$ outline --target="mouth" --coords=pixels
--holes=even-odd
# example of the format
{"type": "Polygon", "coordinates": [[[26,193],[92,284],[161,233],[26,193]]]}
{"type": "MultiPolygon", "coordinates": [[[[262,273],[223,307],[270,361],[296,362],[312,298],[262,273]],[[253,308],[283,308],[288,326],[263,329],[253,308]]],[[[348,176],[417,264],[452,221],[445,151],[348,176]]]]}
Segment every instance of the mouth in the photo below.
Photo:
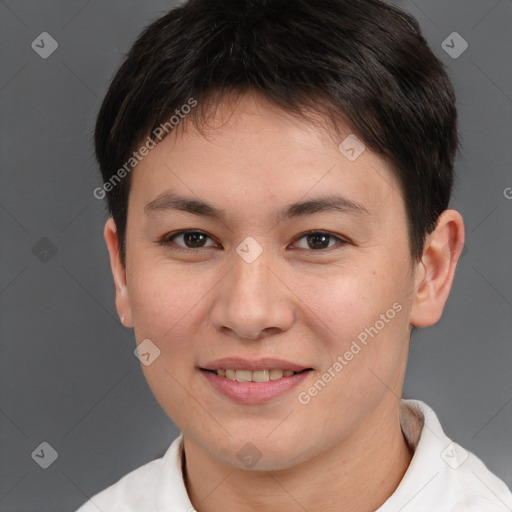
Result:
{"type": "Polygon", "coordinates": [[[267,369],[259,369],[254,371],[243,369],[224,368],[214,369],[198,368],[202,371],[211,373],[220,377],[223,377],[231,381],[260,383],[278,380],[313,370],[312,368],[306,368],[299,371],[295,371],[288,369],[277,368],[267,369]]]}
{"type": "Polygon", "coordinates": [[[237,368],[234,363],[224,363],[228,368],[222,367],[222,363],[217,367],[209,368],[197,367],[201,374],[205,377],[208,393],[213,391],[214,395],[223,399],[227,399],[239,405],[262,405],[270,402],[290,392],[313,373],[313,368],[301,368],[295,364],[293,370],[289,368],[290,364],[281,363],[284,368],[277,365],[273,362],[268,361],[264,363],[244,364],[245,368],[237,368]],[[255,369],[246,369],[250,365],[255,369]],[[265,364],[268,368],[260,368],[265,364]]]}

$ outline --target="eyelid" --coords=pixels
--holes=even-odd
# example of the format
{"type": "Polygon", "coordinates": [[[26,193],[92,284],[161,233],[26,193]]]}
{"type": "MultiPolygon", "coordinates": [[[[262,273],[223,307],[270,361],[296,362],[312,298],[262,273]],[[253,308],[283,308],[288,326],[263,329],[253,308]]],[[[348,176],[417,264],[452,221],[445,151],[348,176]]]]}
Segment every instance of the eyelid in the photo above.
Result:
{"type": "MultiPolygon", "coordinates": [[[[189,233],[200,233],[213,240],[213,238],[205,232],[201,230],[197,229],[188,229],[184,230],[181,230],[165,235],[158,243],[164,246],[170,246],[176,242],[170,239],[189,233]]],[[[180,246],[176,244],[178,247],[172,247],[172,250],[188,252],[196,253],[209,248],[212,246],[202,247],[195,249],[180,246]]]]}
{"type": "MultiPolygon", "coordinates": [[[[336,234],[329,231],[324,230],[320,229],[308,230],[297,235],[294,239],[292,243],[295,243],[302,238],[308,235],[313,234],[322,234],[330,236],[332,238],[337,240],[339,244],[344,245],[351,243],[348,238],[336,234]]],[[[301,249],[309,252],[315,252],[317,253],[326,252],[335,248],[335,246],[325,249],[316,250],[306,249],[301,249]]]]}

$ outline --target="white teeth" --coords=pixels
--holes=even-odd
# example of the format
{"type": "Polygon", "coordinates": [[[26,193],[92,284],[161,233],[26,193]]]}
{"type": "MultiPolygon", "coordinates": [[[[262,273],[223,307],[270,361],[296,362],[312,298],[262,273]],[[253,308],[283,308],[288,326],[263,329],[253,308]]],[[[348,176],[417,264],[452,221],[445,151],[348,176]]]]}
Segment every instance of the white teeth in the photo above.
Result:
{"type": "Polygon", "coordinates": [[[247,370],[236,370],[236,380],[239,382],[250,382],[252,379],[252,372],[247,370]]]}
{"type": "Polygon", "coordinates": [[[270,380],[276,380],[282,378],[284,375],[284,371],[279,369],[271,369],[269,374],[270,380]]]}
{"type": "Polygon", "coordinates": [[[277,380],[283,377],[292,376],[296,371],[277,369],[252,371],[248,370],[219,369],[215,371],[217,375],[228,378],[229,380],[241,382],[266,382],[270,380],[277,380]]]}
{"type": "Polygon", "coordinates": [[[252,380],[255,382],[265,382],[269,381],[269,371],[267,370],[258,370],[260,371],[256,371],[252,372],[252,380]]]}

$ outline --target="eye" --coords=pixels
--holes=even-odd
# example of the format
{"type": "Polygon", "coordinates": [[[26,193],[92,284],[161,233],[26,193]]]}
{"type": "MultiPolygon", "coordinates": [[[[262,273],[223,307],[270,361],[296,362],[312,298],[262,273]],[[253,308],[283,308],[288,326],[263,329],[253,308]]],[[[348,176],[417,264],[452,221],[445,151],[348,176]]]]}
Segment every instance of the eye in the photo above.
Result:
{"type": "Polygon", "coordinates": [[[338,241],[340,245],[345,245],[349,243],[348,241],[338,236],[328,232],[320,231],[310,231],[299,236],[296,240],[300,240],[305,239],[308,247],[314,249],[314,252],[319,252],[325,249],[333,247],[328,243],[331,241],[338,241]]]}
{"type": "MultiPolygon", "coordinates": [[[[204,232],[196,230],[184,230],[168,235],[160,241],[160,244],[167,246],[178,246],[171,249],[181,250],[189,252],[198,252],[193,249],[201,249],[210,246],[204,245],[206,240],[211,238],[204,232]],[[184,246],[174,241],[181,238],[183,240],[184,246]]],[[[333,247],[330,242],[338,241],[338,245],[345,245],[351,242],[329,232],[321,231],[310,231],[300,235],[295,240],[294,245],[300,240],[305,239],[307,247],[302,247],[299,249],[311,249],[315,252],[320,252],[323,250],[333,247]]]]}
{"type": "Polygon", "coordinates": [[[210,237],[205,233],[200,231],[194,230],[183,230],[167,236],[159,242],[164,245],[178,245],[178,250],[182,250],[192,252],[196,252],[190,249],[200,249],[204,247],[204,241],[210,237]],[[181,237],[184,241],[185,245],[184,247],[179,244],[176,244],[174,240],[181,237]]]}

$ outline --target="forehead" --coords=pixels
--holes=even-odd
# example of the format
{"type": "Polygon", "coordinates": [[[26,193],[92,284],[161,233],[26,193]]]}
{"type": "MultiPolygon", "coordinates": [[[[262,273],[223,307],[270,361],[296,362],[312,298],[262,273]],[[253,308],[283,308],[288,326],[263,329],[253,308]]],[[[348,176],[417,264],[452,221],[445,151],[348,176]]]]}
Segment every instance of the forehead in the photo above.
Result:
{"type": "Polygon", "coordinates": [[[192,123],[185,124],[183,129],[171,133],[166,137],[139,162],[132,174],[130,201],[145,209],[152,203],[165,201],[165,193],[199,199],[209,198],[208,204],[217,205],[217,211],[226,206],[249,208],[255,213],[263,208],[274,208],[277,216],[286,214],[281,206],[316,196],[336,193],[370,211],[379,205],[381,211],[388,203],[392,206],[401,195],[398,183],[387,162],[372,152],[346,126],[335,133],[327,124],[320,126],[288,113],[248,93],[240,101],[228,100],[217,106],[215,113],[199,133],[192,123]]]}

